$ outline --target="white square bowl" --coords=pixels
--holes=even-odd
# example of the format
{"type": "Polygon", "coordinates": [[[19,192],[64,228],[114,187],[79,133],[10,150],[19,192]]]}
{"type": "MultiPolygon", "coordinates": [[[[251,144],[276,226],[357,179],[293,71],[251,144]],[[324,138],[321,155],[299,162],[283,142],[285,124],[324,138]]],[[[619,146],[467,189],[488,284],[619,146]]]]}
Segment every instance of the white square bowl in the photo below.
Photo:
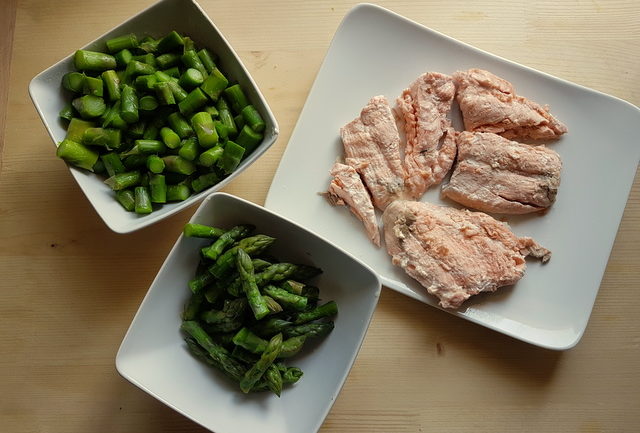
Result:
{"type": "MultiPolygon", "coordinates": [[[[155,223],[180,211],[200,201],[207,195],[224,187],[260,157],[275,141],[279,133],[277,121],[262,94],[241,60],[216,26],[194,0],[161,0],[88,44],[77,49],[105,51],[105,40],[128,33],[160,37],[173,30],[191,37],[198,47],[205,47],[219,56],[218,64],[232,82],[238,82],[243,88],[248,98],[263,116],[266,126],[262,142],[238,167],[232,174],[213,186],[178,203],[167,203],[147,216],[125,211],[115,199],[110,188],[104,184],[101,177],[89,172],[69,166],[71,173],[94,208],[110,229],[119,233],[129,233],[155,223]]],[[[66,131],[58,115],[60,110],[70,101],[61,84],[62,75],[74,69],[72,53],[63,59],[40,73],[32,79],[29,85],[29,94],[52,140],[57,143],[64,139],[66,131]]]]}
{"type": "Polygon", "coordinates": [[[122,376],[167,405],[205,427],[218,433],[242,433],[259,431],[263,433],[310,433],[318,430],[336,398],[358,353],[379,297],[381,284],[374,272],[360,261],[336,246],[298,225],[266,209],[239,198],[223,193],[215,193],[207,197],[193,216],[191,222],[226,228],[242,223],[256,225],[255,232],[269,235],[277,239],[269,251],[280,260],[310,264],[321,268],[323,272],[314,282],[320,289],[320,296],[324,301],[335,300],[339,310],[333,331],[317,344],[313,343],[287,364],[302,368],[304,374],[299,382],[283,389],[281,399],[270,393],[242,394],[237,387],[219,372],[197,360],[188,352],[180,329],[182,308],[191,295],[187,283],[194,275],[199,259],[200,248],[206,244],[206,240],[180,236],[158,273],[131,324],[116,357],[116,368],[122,376]]]}

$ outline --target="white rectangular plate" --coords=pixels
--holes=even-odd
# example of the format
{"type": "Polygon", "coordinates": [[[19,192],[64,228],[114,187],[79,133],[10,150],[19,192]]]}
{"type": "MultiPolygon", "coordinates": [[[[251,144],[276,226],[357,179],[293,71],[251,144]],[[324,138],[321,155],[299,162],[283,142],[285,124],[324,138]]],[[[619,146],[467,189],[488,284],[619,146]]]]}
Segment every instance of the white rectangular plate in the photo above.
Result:
{"type": "MultiPolygon", "coordinates": [[[[425,289],[392,264],[384,248],[378,249],[368,240],[360,222],[343,207],[331,207],[319,193],[326,191],[330,181],[329,168],[344,154],[338,129],[359,115],[360,110],[372,96],[382,94],[392,101],[421,73],[428,71],[447,73],[474,67],[488,70],[512,82],[519,94],[551,107],[551,112],[568,126],[569,133],[550,146],[561,155],[563,162],[562,181],[556,202],[546,215],[507,218],[516,235],[532,237],[554,253],[546,266],[530,260],[525,277],[514,286],[470,299],[454,314],[532,344],[559,350],[568,349],[579,341],[587,324],[626,203],[640,155],[635,127],[640,123],[640,110],[627,102],[562,80],[495,56],[450,38],[377,6],[363,3],[350,11],[337,31],[301,114],[268,194],[265,206],[300,223],[342,247],[375,269],[385,286],[430,305],[437,306],[437,299],[427,294],[425,289]]],[[[421,200],[438,204],[453,205],[439,198],[439,188],[432,188],[421,200]]]]}

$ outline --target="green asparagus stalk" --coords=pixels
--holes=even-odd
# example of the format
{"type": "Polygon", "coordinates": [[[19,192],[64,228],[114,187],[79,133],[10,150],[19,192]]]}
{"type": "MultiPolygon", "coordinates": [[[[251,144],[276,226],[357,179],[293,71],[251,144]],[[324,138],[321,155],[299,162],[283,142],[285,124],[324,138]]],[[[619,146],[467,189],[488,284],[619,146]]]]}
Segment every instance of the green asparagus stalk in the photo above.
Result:
{"type": "Polygon", "coordinates": [[[190,297],[183,310],[182,315],[182,319],[185,321],[193,320],[199,316],[200,312],[205,300],[203,293],[193,293],[190,297]]]}
{"type": "Polygon", "coordinates": [[[244,125],[236,138],[236,143],[245,148],[245,155],[249,154],[259,145],[263,138],[262,134],[255,131],[250,127],[248,125],[244,125]]]}
{"type": "Polygon", "coordinates": [[[258,255],[272,244],[276,239],[265,235],[260,234],[254,236],[245,238],[240,240],[237,245],[227,250],[217,259],[215,263],[208,268],[209,272],[218,278],[224,277],[234,266],[236,262],[236,256],[239,249],[243,249],[249,255],[254,254],[258,255]]]}
{"type": "Polygon", "coordinates": [[[138,47],[138,40],[135,34],[130,34],[124,35],[110,39],[106,41],[106,46],[110,53],[115,53],[125,49],[132,49],[138,47]]]}
{"type": "Polygon", "coordinates": [[[146,162],[147,167],[151,173],[158,174],[162,173],[164,170],[165,166],[164,162],[159,156],[155,155],[149,155],[146,162]]]}
{"type": "Polygon", "coordinates": [[[166,147],[162,141],[156,140],[143,139],[139,139],[134,142],[137,151],[141,154],[146,155],[159,154],[163,153],[166,149],[166,147]]]}
{"type": "Polygon", "coordinates": [[[224,251],[228,247],[238,240],[247,236],[254,228],[254,226],[248,225],[238,225],[227,231],[218,237],[218,239],[208,247],[204,248],[202,252],[203,256],[211,260],[216,260],[224,251]]]}
{"type": "Polygon", "coordinates": [[[109,54],[84,50],[77,50],[74,56],[74,62],[76,69],[87,71],[102,71],[116,68],[116,59],[109,54]]]}
{"type": "Polygon", "coordinates": [[[189,281],[188,285],[190,289],[193,293],[197,293],[201,291],[208,285],[212,283],[215,279],[209,272],[205,271],[197,274],[194,278],[189,281]]]}
{"type": "Polygon", "coordinates": [[[263,292],[273,298],[285,308],[300,311],[304,310],[307,306],[307,298],[305,297],[293,294],[285,290],[272,285],[269,285],[263,288],[263,292]]]}
{"type": "Polygon", "coordinates": [[[166,53],[156,57],[156,61],[158,68],[163,69],[163,70],[178,65],[181,61],[181,55],[174,53],[166,53]]]}
{"type": "Polygon", "coordinates": [[[73,71],[75,72],[69,72],[64,75],[62,79],[62,84],[63,88],[75,93],[80,93],[84,90],[84,85],[85,75],[81,73],[73,71]]]}
{"type": "Polygon", "coordinates": [[[212,118],[217,118],[219,115],[218,109],[211,105],[208,105],[203,108],[203,111],[205,111],[210,114],[212,118]]]}
{"type": "Polygon", "coordinates": [[[169,125],[174,132],[182,139],[186,138],[195,134],[190,125],[180,113],[175,112],[175,113],[170,114],[167,118],[169,125]]]}
{"type": "Polygon", "coordinates": [[[157,47],[157,51],[161,53],[165,53],[173,50],[182,46],[183,46],[183,38],[176,31],[172,31],[165,36],[158,42],[157,47]]]}
{"type": "Polygon", "coordinates": [[[146,165],[146,161],[147,157],[146,155],[131,155],[124,158],[122,162],[126,169],[131,171],[142,168],[146,165]]]}
{"type": "Polygon", "coordinates": [[[91,150],[81,144],[69,139],[64,139],[58,146],[56,153],[56,155],[68,163],[77,167],[92,171],[94,166],[98,159],[98,153],[91,150]]]}
{"type": "Polygon", "coordinates": [[[214,172],[209,172],[211,173],[206,173],[194,179],[191,184],[192,189],[195,193],[199,193],[212,186],[218,183],[219,179],[218,175],[214,172]]]}
{"type": "Polygon", "coordinates": [[[184,321],[181,326],[182,331],[189,335],[207,352],[209,356],[215,363],[214,365],[234,380],[239,381],[243,379],[246,373],[246,369],[229,355],[227,350],[215,343],[211,338],[197,322],[193,321],[184,321]]]}
{"type": "Polygon", "coordinates": [[[171,202],[182,201],[186,200],[191,194],[189,187],[185,185],[167,185],[167,201],[171,202]]]}
{"type": "Polygon", "coordinates": [[[302,370],[296,367],[291,367],[287,368],[283,373],[282,368],[280,368],[283,380],[283,383],[288,384],[292,384],[297,382],[303,375],[302,370]]]}
{"type": "Polygon", "coordinates": [[[214,68],[211,73],[204,81],[200,88],[201,88],[203,92],[207,94],[212,101],[218,101],[222,93],[228,84],[228,80],[222,73],[218,68],[214,68]]]}
{"type": "Polygon", "coordinates": [[[236,125],[230,108],[224,97],[217,98],[216,108],[219,113],[219,119],[222,124],[226,129],[226,136],[230,138],[234,138],[237,134],[238,130],[236,125]]]}
{"type": "Polygon", "coordinates": [[[264,352],[268,344],[268,341],[261,338],[256,335],[247,328],[243,327],[234,335],[233,340],[234,344],[243,348],[251,352],[251,353],[258,354],[264,352]]]}
{"type": "Polygon", "coordinates": [[[130,50],[126,49],[124,49],[114,54],[114,57],[116,61],[117,66],[121,68],[126,68],[126,65],[133,59],[133,55],[130,50]]]}
{"type": "Polygon", "coordinates": [[[226,174],[230,174],[237,168],[241,161],[245,151],[245,148],[229,140],[225,145],[223,153],[217,163],[218,167],[226,174]]]}
{"type": "Polygon", "coordinates": [[[124,190],[116,191],[116,199],[122,206],[125,210],[130,212],[134,211],[135,207],[135,197],[133,191],[128,189],[124,190]]]}
{"type": "Polygon", "coordinates": [[[256,319],[259,320],[269,314],[269,309],[258,288],[255,282],[255,278],[253,266],[250,256],[242,249],[238,248],[236,255],[236,262],[238,271],[242,280],[243,289],[247,297],[250,306],[256,319]]]}
{"type": "Polygon", "coordinates": [[[133,56],[132,60],[134,60],[150,66],[154,68],[155,69],[157,65],[156,59],[154,55],[151,53],[147,53],[143,55],[137,55],[133,56]]]}
{"type": "Polygon", "coordinates": [[[199,144],[206,149],[211,148],[218,143],[218,136],[212,119],[209,113],[202,111],[193,115],[191,119],[191,124],[197,136],[199,144]]]}
{"type": "Polygon", "coordinates": [[[298,313],[294,321],[296,325],[302,324],[316,320],[325,317],[331,317],[337,314],[338,312],[337,304],[333,301],[330,301],[309,311],[305,311],[298,313]]]}
{"type": "Polygon", "coordinates": [[[165,180],[165,176],[158,174],[152,174],[149,176],[149,180],[150,198],[152,203],[166,203],[167,199],[167,186],[165,180]]]}
{"type": "Polygon", "coordinates": [[[197,54],[195,50],[187,50],[182,57],[182,62],[189,68],[193,68],[199,71],[204,77],[208,76],[207,71],[197,54]]]}
{"type": "Polygon", "coordinates": [[[271,317],[273,318],[266,319],[257,323],[251,328],[253,332],[260,336],[265,337],[271,337],[277,333],[282,332],[288,327],[292,326],[292,322],[275,317],[271,317]]]}
{"type": "Polygon", "coordinates": [[[102,79],[107,90],[107,94],[110,101],[114,101],[119,100],[121,96],[120,87],[120,81],[117,74],[114,70],[106,70],[101,75],[102,79]]]}
{"type": "Polygon", "coordinates": [[[268,388],[275,394],[280,397],[282,390],[283,385],[283,381],[281,373],[279,369],[272,363],[267,369],[264,375],[268,388]]]}
{"type": "Polygon", "coordinates": [[[245,107],[250,104],[239,83],[225,88],[224,93],[229,102],[231,108],[236,114],[240,114],[245,107]]]}
{"type": "MultiPolygon", "coordinates": [[[[318,274],[321,271],[317,268],[305,265],[299,265],[288,263],[277,263],[271,265],[256,275],[256,283],[260,288],[271,282],[275,282],[282,281],[288,278],[293,278],[308,277],[300,279],[307,279],[318,274]]],[[[241,286],[241,282],[239,279],[232,282],[230,286],[230,290],[237,291],[241,286]]]]}
{"type": "Polygon", "coordinates": [[[125,173],[126,169],[122,162],[120,158],[117,153],[112,152],[112,153],[103,154],[100,157],[104,164],[107,172],[110,177],[120,173],[125,173]]]}
{"type": "Polygon", "coordinates": [[[89,146],[97,146],[109,149],[119,149],[121,142],[121,131],[117,129],[93,128],[88,128],[83,132],[82,144],[89,146]]]}
{"type": "Polygon", "coordinates": [[[99,97],[103,97],[103,82],[101,78],[95,77],[85,76],[83,87],[83,93],[89,95],[97,96],[99,97]]]}
{"type": "Polygon", "coordinates": [[[154,74],[156,71],[155,67],[146,63],[136,60],[135,61],[135,56],[127,65],[125,71],[125,79],[130,80],[138,76],[143,75],[147,75],[154,74]]]}
{"type": "Polygon", "coordinates": [[[319,299],[319,290],[317,287],[311,286],[304,286],[301,295],[306,297],[309,301],[307,303],[309,307],[313,307],[315,308],[319,299]]]}
{"type": "Polygon", "coordinates": [[[269,296],[267,295],[262,295],[266,303],[269,310],[269,314],[275,314],[279,313],[283,311],[283,307],[275,300],[269,296]]]}
{"type": "Polygon", "coordinates": [[[204,105],[209,101],[207,97],[200,88],[196,88],[190,92],[183,100],[178,103],[178,109],[182,115],[188,115],[194,112],[204,105]]]}
{"type": "Polygon", "coordinates": [[[305,285],[304,284],[297,281],[292,280],[288,280],[283,283],[281,287],[285,290],[291,293],[298,295],[302,295],[302,291],[305,285]]]}
{"type": "Polygon", "coordinates": [[[72,118],[67,128],[66,139],[73,141],[77,143],[81,143],[85,131],[89,128],[95,127],[95,123],[90,121],[83,120],[79,118],[72,118]]]}
{"type": "Polygon", "coordinates": [[[118,99],[112,107],[108,108],[104,115],[103,119],[102,128],[111,128],[123,130],[128,128],[128,124],[121,118],[120,113],[121,102],[118,99]]]}
{"type": "Polygon", "coordinates": [[[192,68],[188,68],[179,78],[179,83],[183,88],[191,89],[202,85],[204,81],[204,77],[201,72],[196,69],[192,68]]]}
{"type": "Polygon", "coordinates": [[[242,109],[241,114],[244,120],[245,124],[249,126],[253,130],[257,132],[262,132],[265,128],[265,123],[262,117],[256,108],[252,105],[247,105],[242,109]]]}
{"type": "Polygon", "coordinates": [[[177,155],[167,155],[162,158],[165,164],[165,170],[170,172],[183,174],[188,175],[193,174],[196,170],[196,166],[192,162],[181,157],[177,155]]]}
{"type": "Polygon", "coordinates": [[[327,322],[315,323],[308,323],[300,325],[289,327],[283,330],[283,333],[288,337],[306,336],[307,337],[323,337],[329,334],[334,328],[334,324],[331,320],[327,322]]]}
{"type": "Polygon", "coordinates": [[[173,81],[168,81],[166,83],[173,95],[176,102],[179,103],[186,99],[188,96],[188,94],[177,82],[173,81]]]}
{"type": "Polygon", "coordinates": [[[97,96],[91,95],[84,95],[84,96],[77,98],[72,101],[73,108],[78,112],[83,119],[89,119],[101,116],[106,110],[106,105],[103,98],[97,96]]]}
{"type": "Polygon", "coordinates": [[[162,71],[165,74],[174,79],[173,81],[179,80],[181,73],[180,69],[178,66],[174,66],[169,68],[162,71]]]}
{"type": "Polygon", "coordinates": [[[225,234],[226,230],[206,225],[194,223],[188,223],[184,226],[183,233],[187,237],[209,238],[213,239],[218,238],[225,234]]]}
{"type": "Polygon", "coordinates": [[[152,212],[152,207],[151,200],[149,192],[147,188],[143,186],[138,186],[134,188],[135,207],[134,209],[137,214],[147,214],[152,212]]]}
{"type": "Polygon", "coordinates": [[[139,99],[139,109],[145,111],[153,111],[157,109],[159,105],[159,103],[157,99],[152,95],[145,95],[139,99]]]}
{"type": "Polygon", "coordinates": [[[244,393],[248,393],[251,389],[261,378],[269,367],[276,359],[282,349],[282,334],[278,334],[272,338],[260,358],[244,375],[240,381],[240,388],[244,393]]]}
{"type": "Polygon", "coordinates": [[[130,86],[124,85],[121,91],[121,100],[120,115],[124,121],[130,124],[138,122],[139,118],[138,109],[138,99],[134,89],[130,86]]]}
{"type": "Polygon", "coordinates": [[[70,121],[74,118],[76,114],[71,103],[67,103],[60,111],[59,113],[59,117],[68,121],[70,121]]]}
{"type": "Polygon", "coordinates": [[[142,176],[139,171],[133,171],[131,172],[127,172],[115,174],[104,181],[112,190],[117,191],[135,186],[136,186],[141,182],[142,176]]]}
{"type": "Polygon", "coordinates": [[[241,114],[234,116],[233,119],[235,123],[237,128],[241,130],[245,125],[246,123],[244,118],[242,114],[241,114]]]}
{"type": "Polygon", "coordinates": [[[198,158],[198,164],[199,164],[205,167],[212,167],[220,158],[224,152],[224,148],[219,145],[215,145],[215,146],[201,153],[198,158]]]}
{"type": "Polygon", "coordinates": [[[180,138],[171,128],[167,127],[163,127],[160,131],[160,135],[163,141],[167,147],[171,149],[175,149],[179,147],[180,143],[180,138]]]}
{"type": "Polygon", "coordinates": [[[198,156],[200,152],[200,148],[196,137],[189,137],[184,139],[178,152],[178,155],[186,160],[190,161],[194,161],[198,156]]]}
{"type": "Polygon", "coordinates": [[[153,85],[158,101],[163,105],[172,105],[176,103],[175,98],[171,89],[167,82],[157,82],[153,85]]]}
{"type": "Polygon", "coordinates": [[[214,69],[216,68],[215,61],[214,57],[213,57],[212,53],[205,48],[203,48],[197,52],[198,56],[200,59],[203,65],[208,73],[211,74],[214,69]]]}

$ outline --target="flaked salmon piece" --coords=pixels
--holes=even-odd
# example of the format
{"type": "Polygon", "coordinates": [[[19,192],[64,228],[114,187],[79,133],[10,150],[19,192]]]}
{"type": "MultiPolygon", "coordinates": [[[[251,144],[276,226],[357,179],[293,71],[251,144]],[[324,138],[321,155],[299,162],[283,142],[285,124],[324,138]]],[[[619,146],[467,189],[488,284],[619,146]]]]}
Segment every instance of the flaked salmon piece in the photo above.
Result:
{"type": "Polygon", "coordinates": [[[330,172],[333,177],[327,192],[327,197],[333,205],[340,205],[347,206],[354,215],[363,222],[368,236],[376,246],[380,247],[380,233],[373,205],[369,194],[356,170],[351,166],[339,163],[335,163],[330,172]]]}
{"type": "Polygon", "coordinates": [[[459,71],[453,74],[457,89],[457,98],[463,117],[465,129],[469,131],[492,132],[508,138],[554,139],[567,132],[567,127],[549,113],[549,109],[516,94],[513,85],[509,82],[487,71],[479,69],[471,69],[467,71],[459,71]]]}
{"type": "Polygon", "coordinates": [[[453,80],[450,76],[435,72],[427,72],[416,79],[402,94],[397,100],[397,111],[404,120],[404,125],[406,140],[404,164],[406,173],[405,187],[409,196],[415,199],[419,199],[429,187],[440,182],[449,171],[456,155],[455,133],[447,116],[451,108],[455,93],[455,86],[453,80]]]}
{"type": "Polygon", "coordinates": [[[463,132],[458,134],[457,141],[458,152],[457,161],[448,184],[443,186],[441,195],[468,207],[487,212],[507,214],[523,214],[544,210],[554,203],[559,185],[562,163],[558,153],[544,146],[534,146],[511,141],[493,133],[463,132]]]}
{"type": "Polygon", "coordinates": [[[484,213],[439,206],[430,203],[398,200],[389,205],[383,214],[384,234],[387,249],[394,265],[402,267],[408,275],[417,280],[429,293],[438,297],[443,308],[457,308],[471,296],[483,292],[492,292],[500,287],[514,284],[523,277],[526,269],[525,256],[530,255],[540,258],[546,263],[552,254],[528,237],[518,238],[506,225],[484,213]]]}
{"type": "Polygon", "coordinates": [[[340,129],[345,152],[345,162],[356,169],[363,179],[366,186],[371,193],[373,204],[383,211],[389,203],[396,199],[404,197],[404,170],[401,162],[399,146],[400,140],[398,130],[386,97],[382,96],[374,96],[362,110],[360,116],[340,129]]]}

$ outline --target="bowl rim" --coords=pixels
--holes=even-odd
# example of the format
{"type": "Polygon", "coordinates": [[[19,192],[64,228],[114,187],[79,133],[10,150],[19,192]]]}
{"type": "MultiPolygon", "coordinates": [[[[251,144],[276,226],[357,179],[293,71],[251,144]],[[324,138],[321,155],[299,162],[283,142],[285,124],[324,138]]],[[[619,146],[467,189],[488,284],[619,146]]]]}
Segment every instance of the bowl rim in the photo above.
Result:
{"type": "MultiPolygon", "coordinates": [[[[165,3],[188,3],[194,6],[197,11],[209,24],[214,32],[218,34],[223,43],[227,46],[232,57],[241,71],[245,74],[248,83],[255,91],[256,97],[265,109],[264,115],[268,118],[272,125],[270,138],[265,137],[245,161],[241,170],[237,170],[210,187],[198,193],[193,194],[183,202],[167,203],[162,206],[173,206],[163,212],[159,210],[147,215],[138,216],[137,219],[129,221],[125,224],[117,224],[104,213],[99,211],[97,204],[85,188],[84,183],[78,179],[86,173],[84,171],[65,163],[75,181],[95,211],[109,229],[120,234],[132,233],[168,218],[204,200],[208,194],[219,191],[240,175],[263,155],[277,140],[280,134],[279,125],[272,110],[252,75],[232,45],[196,0],[159,0],[133,15],[77,49],[85,49],[106,40],[107,36],[146,14],[153,9],[165,3]]],[[[38,73],[28,83],[28,93],[41,121],[53,143],[57,147],[58,143],[38,98],[35,94],[35,85],[48,73],[62,64],[72,60],[75,50],[38,73]]]]}

